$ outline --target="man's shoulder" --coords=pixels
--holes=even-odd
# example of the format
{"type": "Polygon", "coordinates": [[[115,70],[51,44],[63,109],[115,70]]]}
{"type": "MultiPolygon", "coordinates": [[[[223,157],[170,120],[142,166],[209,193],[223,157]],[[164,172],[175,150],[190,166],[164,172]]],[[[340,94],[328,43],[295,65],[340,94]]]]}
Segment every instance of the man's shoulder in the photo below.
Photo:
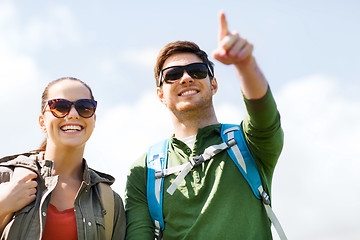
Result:
{"type": "Polygon", "coordinates": [[[144,171],[142,170],[146,169],[146,164],[147,152],[145,152],[139,156],[136,160],[132,162],[130,169],[130,173],[134,172],[135,171],[144,171]]]}

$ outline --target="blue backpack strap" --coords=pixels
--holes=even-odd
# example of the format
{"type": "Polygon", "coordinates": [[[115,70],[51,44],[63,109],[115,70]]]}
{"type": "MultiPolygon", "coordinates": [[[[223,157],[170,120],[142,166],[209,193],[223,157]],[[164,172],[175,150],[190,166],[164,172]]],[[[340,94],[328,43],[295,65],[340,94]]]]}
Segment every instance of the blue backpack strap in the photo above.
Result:
{"type": "Polygon", "coordinates": [[[221,135],[223,141],[226,141],[232,138],[234,138],[237,144],[233,145],[232,147],[227,149],[228,153],[248,183],[252,190],[254,194],[258,199],[262,199],[262,201],[268,216],[275,228],[281,240],[287,240],[286,236],[279,221],[270,206],[270,199],[268,195],[263,188],[259,172],[256,163],[251,154],[247,146],[246,142],[242,133],[240,125],[228,124],[222,124],[221,135]]]}
{"type": "Polygon", "coordinates": [[[239,169],[242,174],[246,180],[249,184],[255,196],[259,199],[263,198],[260,194],[260,188],[263,191],[261,179],[258,170],[256,163],[253,158],[248,148],[241,130],[241,126],[233,124],[222,124],[221,135],[224,142],[234,137],[237,143],[226,151],[239,169]]]}
{"type": "Polygon", "coordinates": [[[160,231],[164,230],[163,209],[162,211],[163,199],[163,182],[164,178],[155,178],[155,172],[166,168],[167,164],[167,154],[168,152],[169,138],[150,147],[147,154],[147,197],[149,210],[150,214],[155,226],[155,233],[158,237],[160,235],[160,231]]]}

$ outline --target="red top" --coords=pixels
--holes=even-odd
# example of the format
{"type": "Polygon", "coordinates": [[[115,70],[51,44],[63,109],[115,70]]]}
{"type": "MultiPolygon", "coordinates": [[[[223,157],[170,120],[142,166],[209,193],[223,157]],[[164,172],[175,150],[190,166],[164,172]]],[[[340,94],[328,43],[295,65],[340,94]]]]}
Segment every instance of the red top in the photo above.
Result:
{"type": "Polygon", "coordinates": [[[77,229],[75,213],[73,208],[62,211],[59,211],[54,205],[50,204],[48,208],[44,232],[41,240],[65,240],[63,239],[70,240],[78,240],[77,233],[77,229]]]}

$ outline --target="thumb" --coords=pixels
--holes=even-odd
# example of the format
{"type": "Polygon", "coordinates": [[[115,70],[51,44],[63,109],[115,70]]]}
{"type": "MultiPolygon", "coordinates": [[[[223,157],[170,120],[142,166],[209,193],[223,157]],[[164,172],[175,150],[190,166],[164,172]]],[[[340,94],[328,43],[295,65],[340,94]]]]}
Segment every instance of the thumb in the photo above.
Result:
{"type": "Polygon", "coordinates": [[[37,175],[37,174],[31,170],[23,167],[16,167],[14,171],[13,178],[13,179],[18,181],[21,182],[26,182],[30,181],[38,176],[37,175]]]}

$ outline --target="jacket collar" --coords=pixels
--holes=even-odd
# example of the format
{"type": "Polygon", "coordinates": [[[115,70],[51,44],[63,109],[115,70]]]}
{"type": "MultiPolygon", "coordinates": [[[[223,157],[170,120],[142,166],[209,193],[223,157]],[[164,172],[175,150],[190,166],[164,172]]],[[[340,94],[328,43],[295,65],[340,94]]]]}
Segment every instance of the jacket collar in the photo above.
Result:
{"type": "MultiPolygon", "coordinates": [[[[12,166],[20,166],[28,168],[36,172],[42,176],[47,177],[52,176],[52,170],[55,163],[51,160],[44,160],[44,152],[30,152],[28,153],[20,154],[7,157],[1,159],[1,165],[12,166]]],[[[111,184],[116,180],[110,175],[89,168],[87,161],[83,158],[83,170],[82,179],[87,185],[91,185],[96,184],[100,182],[105,182],[111,184]]]]}

